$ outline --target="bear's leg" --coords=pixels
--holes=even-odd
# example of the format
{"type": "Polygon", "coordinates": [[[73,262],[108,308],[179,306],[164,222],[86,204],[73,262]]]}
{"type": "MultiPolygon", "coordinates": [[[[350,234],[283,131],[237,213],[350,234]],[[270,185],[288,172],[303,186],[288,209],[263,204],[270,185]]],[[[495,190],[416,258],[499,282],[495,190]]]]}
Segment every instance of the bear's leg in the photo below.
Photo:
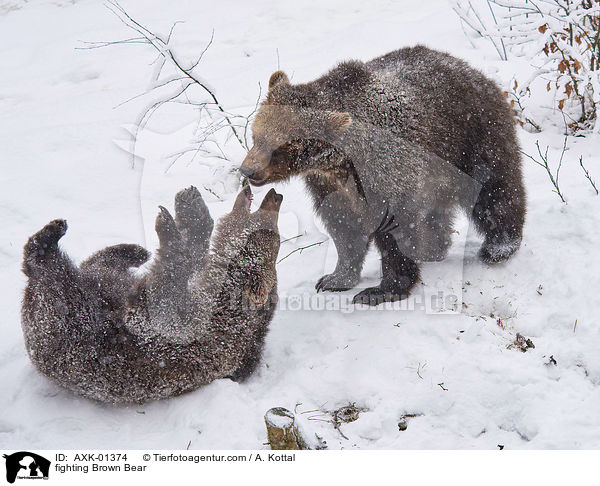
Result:
{"type": "Polygon", "coordinates": [[[181,235],[172,216],[166,208],[159,206],[160,211],[156,219],[155,225],[155,229],[159,239],[159,249],[157,250],[158,256],[162,264],[168,266],[176,265],[181,262],[185,252],[185,246],[181,235]]]}
{"type": "Polygon", "coordinates": [[[94,267],[102,267],[111,268],[124,271],[132,267],[138,267],[145,263],[150,258],[150,253],[142,247],[136,244],[120,244],[107,247],[97,252],[80,264],[80,269],[85,270],[94,267]]]}
{"type": "MultiPolygon", "coordinates": [[[[192,270],[189,264],[189,255],[172,216],[162,205],[156,220],[155,228],[159,239],[160,246],[157,251],[157,257],[151,270],[139,284],[144,288],[150,319],[158,319],[162,322],[169,322],[177,318],[178,313],[184,312],[187,300],[187,283],[192,270]]],[[[140,295],[140,288],[135,295],[140,295]]]]}
{"type": "Polygon", "coordinates": [[[336,267],[333,273],[325,275],[319,279],[315,287],[317,291],[344,291],[352,288],[356,286],[360,279],[360,275],[366,254],[368,250],[369,238],[363,235],[354,228],[339,225],[328,228],[337,250],[338,255],[338,259],[336,267]]]}
{"type": "Polygon", "coordinates": [[[353,302],[355,303],[371,305],[377,305],[384,302],[400,300],[407,297],[410,289],[414,286],[419,277],[419,268],[416,262],[402,253],[399,249],[395,238],[392,233],[375,233],[374,238],[375,242],[381,254],[383,278],[379,286],[365,289],[354,297],[353,302]]]}
{"type": "Polygon", "coordinates": [[[440,261],[444,259],[449,249],[451,242],[452,227],[451,223],[452,221],[451,212],[445,208],[436,208],[427,214],[422,223],[421,227],[423,232],[422,239],[420,243],[421,248],[419,254],[423,261],[440,261]]]}
{"type": "Polygon", "coordinates": [[[58,245],[58,241],[66,232],[67,228],[67,224],[65,220],[54,220],[46,225],[41,231],[30,237],[24,248],[23,271],[29,277],[37,277],[47,274],[53,274],[63,269],[71,269],[73,265],[70,259],[59,250],[58,245]]]}
{"type": "Polygon", "coordinates": [[[473,209],[473,219],[478,230],[484,234],[485,239],[479,253],[480,258],[487,263],[496,263],[506,261],[520,246],[525,214],[525,195],[523,186],[519,179],[513,179],[510,184],[500,180],[491,179],[482,186],[478,199],[473,209]]]}
{"type": "Polygon", "coordinates": [[[190,187],[179,192],[175,197],[175,220],[177,228],[182,236],[191,258],[193,267],[199,265],[208,251],[210,238],[214,227],[214,223],[198,189],[191,185],[190,187]]]}
{"type": "MultiPolygon", "coordinates": [[[[155,221],[155,230],[159,239],[159,247],[156,252],[157,256],[150,271],[140,282],[140,286],[145,288],[159,299],[165,294],[170,295],[187,286],[187,280],[192,271],[189,264],[189,254],[173,218],[166,208],[159,206],[160,211],[155,221]]],[[[139,293],[134,292],[132,299],[139,293]]]]}

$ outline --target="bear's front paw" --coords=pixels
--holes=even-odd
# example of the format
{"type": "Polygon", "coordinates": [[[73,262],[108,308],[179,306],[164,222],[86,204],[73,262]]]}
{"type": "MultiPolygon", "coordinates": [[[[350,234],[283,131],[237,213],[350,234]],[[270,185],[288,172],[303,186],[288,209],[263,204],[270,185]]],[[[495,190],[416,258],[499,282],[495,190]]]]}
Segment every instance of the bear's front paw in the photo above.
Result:
{"type": "Polygon", "coordinates": [[[343,273],[339,272],[326,275],[320,278],[315,287],[317,291],[343,291],[348,290],[356,286],[359,281],[359,276],[354,273],[343,273]]]}
{"type": "Polygon", "coordinates": [[[357,294],[353,299],[353,304],[360,304],[372,306],[375,306],[385,302],[392,302],[404,299],[408,297],[408,290],[394,290],[396,291],[385,290],[380,287],[369,287],[357,294]]]}
{"type": "Polygon", "coordinates": [[[213,230],[214,224],[207,207],[200,193],[196,187],[192,186],[179,192],[175,198],[175,222],[182,236],[186,242],[189,248],[194,254],[194,260],[200,259],[207,247],[210,237],[213,230]]]}

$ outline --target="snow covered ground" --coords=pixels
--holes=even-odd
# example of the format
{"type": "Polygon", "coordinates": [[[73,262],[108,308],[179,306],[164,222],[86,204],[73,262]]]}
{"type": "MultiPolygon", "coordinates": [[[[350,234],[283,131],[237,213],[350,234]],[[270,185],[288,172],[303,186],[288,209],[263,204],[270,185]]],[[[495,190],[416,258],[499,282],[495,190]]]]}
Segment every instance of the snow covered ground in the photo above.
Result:
{"type": "MultiPolygon", "coordinates": [[[[316,434],[332,449],[467,448],[596,448],[600,446],[600,323],[598,319],[600,203],[577,163],[580,155],[593,176],[600,180],[599,135],[570,139],[559,181],[569,204],[561,204],[542,168],[524,159],[529,208],[522,249],[506,264],[488,268],[475,257],[480,241],[462,217],[451,254],[444,262],[426,265],[416,295],[400,310],[355,309],[347,303],[356,290],[341,294],[341,310],[316,308],[297,310],[299,298],[312,299],[316,280],[334,267],[335,251],[329,241],[289,256],[278,265],[280,291],[284,305],[272,322],[260,370],[244,385],[224,379],[184,396],[142,406],[106,407],[71,395],[37,373],[26,356],[20,326],[20,302],[25,279],[20,270],[22,246],[28,237],[53,218],[67,218],[70,227],[62,246],[77,262],[108,243],[137,242],[155,248],[152,226],[157,203],[171,207],[175,191],[193,183],[202,189],[208,175],[201,156],[192,163],[178,163],[165,173],[165,153],[195,118],[193,109],[166,110],[156,115],[139,150],[147,159],[131,168],[126,129],[149,102],[143,98],[115,107],[148,88],[154,53],[144,47],[123,45],[94,50],[75,50],[85,41],[111,41],[130,37],[130,32],[98,1],[0,1],[0,216],[4,225],[0,237],[0,448],[262,448],[266,438],[263,416],[267,409],[279,405],[295,411],[308,439],[317,444],[316,434]],[[456,296],[460,312],[437,312],[417,301],[438,291],[456,296]],[[332,412],[351,403],[361,410],[356,421],[334,428],[332,412]],[[509,347],[519,333],[536,345],[525,352],[509,347]],[[406,431],[397,425],[407,413],[406,431]]],[[[491,46],[471,47],[447,2],[328,0],[230,2],[131,0],[122,5],[142,23],[165,34],[175,20],[186,20],[176,28],[176,51],[190,60],[202,50],[214,32],[214,40],[198,70],[229,109],[248,114],[271,73],[280,66],[296,82],[312,80],[342,59],[368,59],[402,46],[423,43],[463,58],[503,84],[523,65],[499,62],[491,46]]],[[[282,239],[304,234],[282,245],[280,258],[297,248],[327,239],[311,210],[299,181],[278,187],[285,197],[281,220],[282,239]]],[[[556,164],[563,144],[559,115],[541,135],[519,131],[523,151],[534,154],[537,139],[556,164]]],[[[202,190],[214,217],[229,211],[236,190],[230,179],[220,187],[224,202],[202,190]]],[[[360,286],[373,284],[379,277],[378,255],[370,253],[360,286]]],[[[227,148],[240,164],[244,153],[231,141],[227,148]]],[[[269,187],[256,191],[258,201],[269,187]]]]}

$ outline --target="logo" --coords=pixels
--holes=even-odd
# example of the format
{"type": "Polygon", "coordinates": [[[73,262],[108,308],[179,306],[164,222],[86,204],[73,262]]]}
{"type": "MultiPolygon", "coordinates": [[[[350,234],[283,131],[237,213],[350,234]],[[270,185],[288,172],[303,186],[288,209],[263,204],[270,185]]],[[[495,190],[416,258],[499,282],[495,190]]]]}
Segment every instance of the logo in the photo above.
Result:
{"type": "Polygon", "coordinates": [[[45,458],[37,454],[25,451],[21,451],[9,455],[3,454],[6,462],[6,478],[9,483],[14,483],[17,478],[22,479],[48,479],[49,471],[51,462],[45,458]]]}

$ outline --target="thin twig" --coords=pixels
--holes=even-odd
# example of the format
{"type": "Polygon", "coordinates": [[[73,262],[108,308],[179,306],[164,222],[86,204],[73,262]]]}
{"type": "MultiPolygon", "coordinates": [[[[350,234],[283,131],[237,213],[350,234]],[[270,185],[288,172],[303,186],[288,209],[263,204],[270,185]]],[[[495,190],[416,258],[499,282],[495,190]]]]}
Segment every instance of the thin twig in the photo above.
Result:
{"type": "Polygon", "coordinates": [[[300,237],[305,235],[306,233],[305,231],[305,233],[297,235],[293,237],[291,237],[281,241],[280,243],[282,244],[291,240],[296,239],[300,237]]]}
{"type": "MultiPolygon", "coordinates": [[[[135,143],[140,130],[146,125],[154,112],[164,104],[170,102],[178,102],[177,98],[184,95],[188,88],[192,85],[197,85],[207,94],[212,101],[196,104],[203,107],[209,104],[214,106],[222,115],[232,133],[243,148],[248,149],[247,143],[241,138],[236,127],[227,111],[223,107],[213,91],[193,73],[202,58],[214,40],[214,29],[207,44],[199,55],[189,68],[185,67],[169,47],[175,28],[182,21],[177,21],[172,24],[166,39],[155,33],[135,20],[116,0],[107,0],[106,7],[126,26],[140,35],[122,41],[106,42],[85,42],[85,49],[92,49],[120,44],[144,44],[149,45],[158,52],[157,59],[161,59],[162,63],[157,72],[156,78],[158,81],[166,60],[179,71],[180,75],[169,79],[153,87],[150,91],[167,86],[174,82],[182,81],[183,88],[175,95],[155,103],[145,110],[140,118],[140,124],[134,136],[133,157],[135,157],[135,143]]],[[[125,103],[143,95],[137,95],[124,102],[125,103]]],[[[188,100],[188,104],[196,105],[188,100]]]]}
{"type": "MultiPolygon", "coordinates": [[[[493,20],[497,27],[498,23],[495,14],[489,0],[487,2],[487,3],[492,16],[493,20]]],[[[507,60],[507,55],[506,50],[503,39],[501,37],[500,40],[502,46],[503,52],[503,56],[505,56],[501,59],[505,61],[507,60]]]]}
{"type": "Polygon", "coordinates": [[[278,264],[293,254],[297,252],[301,253],[306,249],[316,246],[320,245],[326,241],[328,240],[324,240],[319,242],[318,242],[302,247],[294,249],[294,250],[289,253],[284,257],[277,261],[277,265],[278,264]]]}
{"type": "MultiPolygon", "coordinates": [[[[523,151],[520,152],[538,165],[544,168],[546,171],[554,188],[553,192],[557,193],[563,203],[566,203],[558,184],[558,176],[560,169],[560,163],[556,173],[556,179],[553,174],[548,161],[548,146],[543,154],[542,152],[538,141],[536,141],[536,145],[540,159],[539,160],[523,151]]],[[[561,155],[561,164],[562,162],[562,157],[564,153],[566,146],[566,142],[563,148],[563,152],[561,155]]]]}
{"type": "Polygon", "coordinates": [[[580,165],[584,172],[584,175],[591,185],[598,196],[599,192],[598,189],[594,181],[591,177],[587,168],[584,166],[583,162],[583,158],[584,157],[580,156],[579,161],[580,165]]]}
{"type": "Polygon", "coordinates": [[[256,101],[255,105],[252,111],[249,115],[245,117],[245,123],[243,126],[244,131],[243,134],[244,143],[246,150],[250,150],[248,143],[248,130],[250,123],[251,119],[257,111],[259,106],[262,95],[262,87],[260,81],[258,84],[259,88],[259,92],[256,101]]]}

